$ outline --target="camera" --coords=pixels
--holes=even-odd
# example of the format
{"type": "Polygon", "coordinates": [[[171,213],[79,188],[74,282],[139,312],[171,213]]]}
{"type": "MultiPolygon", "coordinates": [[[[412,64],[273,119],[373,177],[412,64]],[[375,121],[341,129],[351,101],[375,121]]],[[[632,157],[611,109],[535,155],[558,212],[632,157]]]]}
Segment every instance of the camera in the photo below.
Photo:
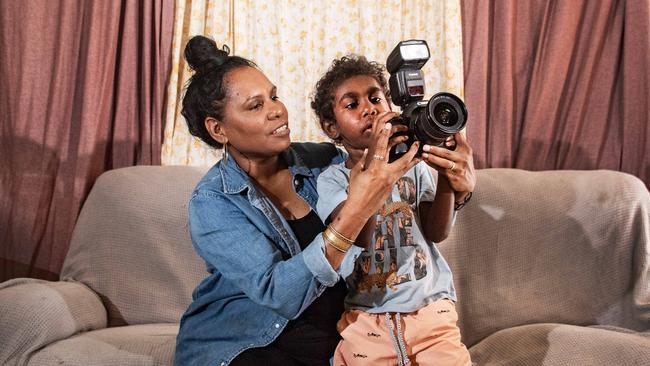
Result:
{"type": "Polygon", "coordinates": [[[425,40],[409,40],[399,42],[387,58],[386,67],[390,74],[389,85],[392,102],[401,108],[402,112],[400,116],[389,121],[394,125],[400,124],[409,127],[406,132],[397,133],[393,136],[408,135],[408,140],[393,147],[390,152],[388,160],[392,162],[408,151],[412,144],[416,141],[421,141],[418,156],[422,153],[423,144],[438,146],[443,146],[447,137],[460,131],[465,127],[467,119],[467,112],[466,107],[462,100],[454,94],[443,92],[437,93],[429,100],[424,100],[425,90],[425,81],[421,69],[430,57],[428,45],[425,40]]]}

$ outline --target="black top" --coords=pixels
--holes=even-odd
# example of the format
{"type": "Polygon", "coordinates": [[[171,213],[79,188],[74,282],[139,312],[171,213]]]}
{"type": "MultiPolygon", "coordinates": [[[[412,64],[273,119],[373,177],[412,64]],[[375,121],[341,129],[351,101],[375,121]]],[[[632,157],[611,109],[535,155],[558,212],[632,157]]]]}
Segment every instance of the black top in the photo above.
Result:
{"type": "MultiPolygon", "coordinates": [[[[323,294],[316,299],[300,316],[297,320],[306,319],[311,323],[324,329],[330,329],[336,331],[335,325],[342,313],[344,308],[343,301],[347,293],[344,281],[340,280],[335,286],[326,289],[323,294]]],[[[301,249],[303,249],[312,242],[314,238],[325,230],[325,226],[314,211],[310,210],[308,214],[302,218],[294,220],[287,220],[299,242],[301,249]]]]}
{"type": "MultiPolygon", "coordinates": [[[[276,340],[266,347],[249,349],[243,352],[232,361],[230,365],[239,366],[274,366],[278,365],[287,366],[301,365],[316,366],[329,366],[329,360],[333,355],[340,338],[335,326],[344,310],[344,299],[347,293],[345,282],[341,279],[335,286],[327,288],[298,318],[289,321],[286,327],[276,340]]],[[[305,217],[288,222],[302,249],[311,243],[315,237],[324,231],[325,227],[314,211],[310,211],[305,217]]]]}
{"type": "MultiPolygon", "coordinates": [[[[347,293],[345,282],[341,279],[335,286],[327,288],[297,319],[290,321],[284,331],[278,338],[278,342],[282,344],[293,344],[292,353],[299,352],[294,357],[301,359],[300,354],[312,357],[320,355],[330,358],[340,338],[335,326],[344,310],[344,299],[347,293]]],[[[302,249],[312,242],[315,237],[324,231],[325,226],[314,211],[310,210],[308,214],[302,218],[288,221],[302,249]]]]}
{"type": "Polygon", "coordinates": [[[325,226],[316,213],[311,209],[308,214],[301,218],[292,220],[288,220],[288,223],[298,240],[300,247],[304,250],[309,243],[316,237],[316,235],[324,231],[325,226]]]}

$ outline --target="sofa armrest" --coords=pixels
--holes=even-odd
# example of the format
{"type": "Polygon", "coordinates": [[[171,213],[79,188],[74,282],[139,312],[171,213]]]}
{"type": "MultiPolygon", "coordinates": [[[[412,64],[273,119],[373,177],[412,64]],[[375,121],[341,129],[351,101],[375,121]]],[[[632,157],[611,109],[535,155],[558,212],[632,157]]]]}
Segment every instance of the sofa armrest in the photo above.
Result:
{"type": "Polygon", "coordinates": [[[33,352],[42,348],[53,342],[64,339],[83,331],[105,328],[107,323],[106,311],[98,295],[81,283],[75,282],[55,282],[25,278],[19,278],[0,283],[0,364],[25,364],[33,352]]]}
{"type": "Polygon", "coordinates": [[[642,181],[632,175],[611,171],[550,171],[534,172],[515,169],[477,169],[477,187],[471,202],[458,215],[455,227],[448,239],[438,245],[453,271],[458,297],[458,309],[461,329],[467,345],[471,346],[496,331],[515,326],[539,323],[556,323],[578,325],[605,325],[638,330],[650,330],[650,290],[647,283],[650,278],[650,194],[642,181]]]}

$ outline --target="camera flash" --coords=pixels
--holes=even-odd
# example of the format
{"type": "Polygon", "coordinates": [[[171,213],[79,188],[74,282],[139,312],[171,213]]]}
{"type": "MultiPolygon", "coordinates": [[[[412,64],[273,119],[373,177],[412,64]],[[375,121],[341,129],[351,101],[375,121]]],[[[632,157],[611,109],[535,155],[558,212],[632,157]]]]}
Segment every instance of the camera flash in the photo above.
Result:
{"type": "Polygon", "coordinates": [[[408,44],[400,46],[400,50],[403,60],[407,62],[410,61],[426,59],[428,60],[430,56],[429,51],[427,45],[423,43],[417,44],[408,44]]]}

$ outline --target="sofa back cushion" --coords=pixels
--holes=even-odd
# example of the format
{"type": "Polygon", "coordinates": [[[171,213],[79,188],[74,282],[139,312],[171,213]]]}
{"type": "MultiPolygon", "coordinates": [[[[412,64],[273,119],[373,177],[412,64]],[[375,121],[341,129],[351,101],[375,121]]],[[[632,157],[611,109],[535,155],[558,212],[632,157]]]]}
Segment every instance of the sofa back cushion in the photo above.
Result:
{"type": "Polygon", "coordinates": [[[536,323],[562,323],[580,325],[599,324],[646,330],[650,328],[650,229],[650,195],[643,182],[631,175],[610,171],[553,171],[535,172],[513,169],[486,169],[478,171],[477,185],[473,198],[458,214],[456,224],[447,240],[438,245],[451,267],[458,294],[458,312],[465,343],[471,346],[493,332],[513,326],[536,323]]]}
{"type": "MultiPolygon", "coordinates": [[[[650,234],[650,195],[642,182],[631,175],[609,171],[557,171],[535,172],[512,169],[486,169],[477,171],[478,181],[474,196],[469,204],[460,211],[450,237],[438,246],[452,268],[459,299],[457,306],[465,343],[471,346],[493,332],[513,326],[535,323],[599,324],[646,330],[650,328],[650,234]]],[[[206,276],[205,265],[192,248],[187,225],[187,205],[193,188],[205,172],[205,168],[182,167],[138,166],[106,172],[97,180],[80,214],[62,272],[62,279],[81,281],[99,294],[107,308],[109,325],[177,322],[191,301],[192,290],[206,276]]]]}
{"type": "Polygon", "coordinates": [[[99,294],[107,309],[109,326],[136,324],[177,322],[190,303],[192,290],[206,275],[204,263],[192,249],[187,222],[187,205],[194,187],[205,172],[205,168],[170,166],[137,166],[109,171],[99,177],[85,203],[76,224],[69,250],[62,270],[61,279],[79,281],[87,285],[99,294]]]}

